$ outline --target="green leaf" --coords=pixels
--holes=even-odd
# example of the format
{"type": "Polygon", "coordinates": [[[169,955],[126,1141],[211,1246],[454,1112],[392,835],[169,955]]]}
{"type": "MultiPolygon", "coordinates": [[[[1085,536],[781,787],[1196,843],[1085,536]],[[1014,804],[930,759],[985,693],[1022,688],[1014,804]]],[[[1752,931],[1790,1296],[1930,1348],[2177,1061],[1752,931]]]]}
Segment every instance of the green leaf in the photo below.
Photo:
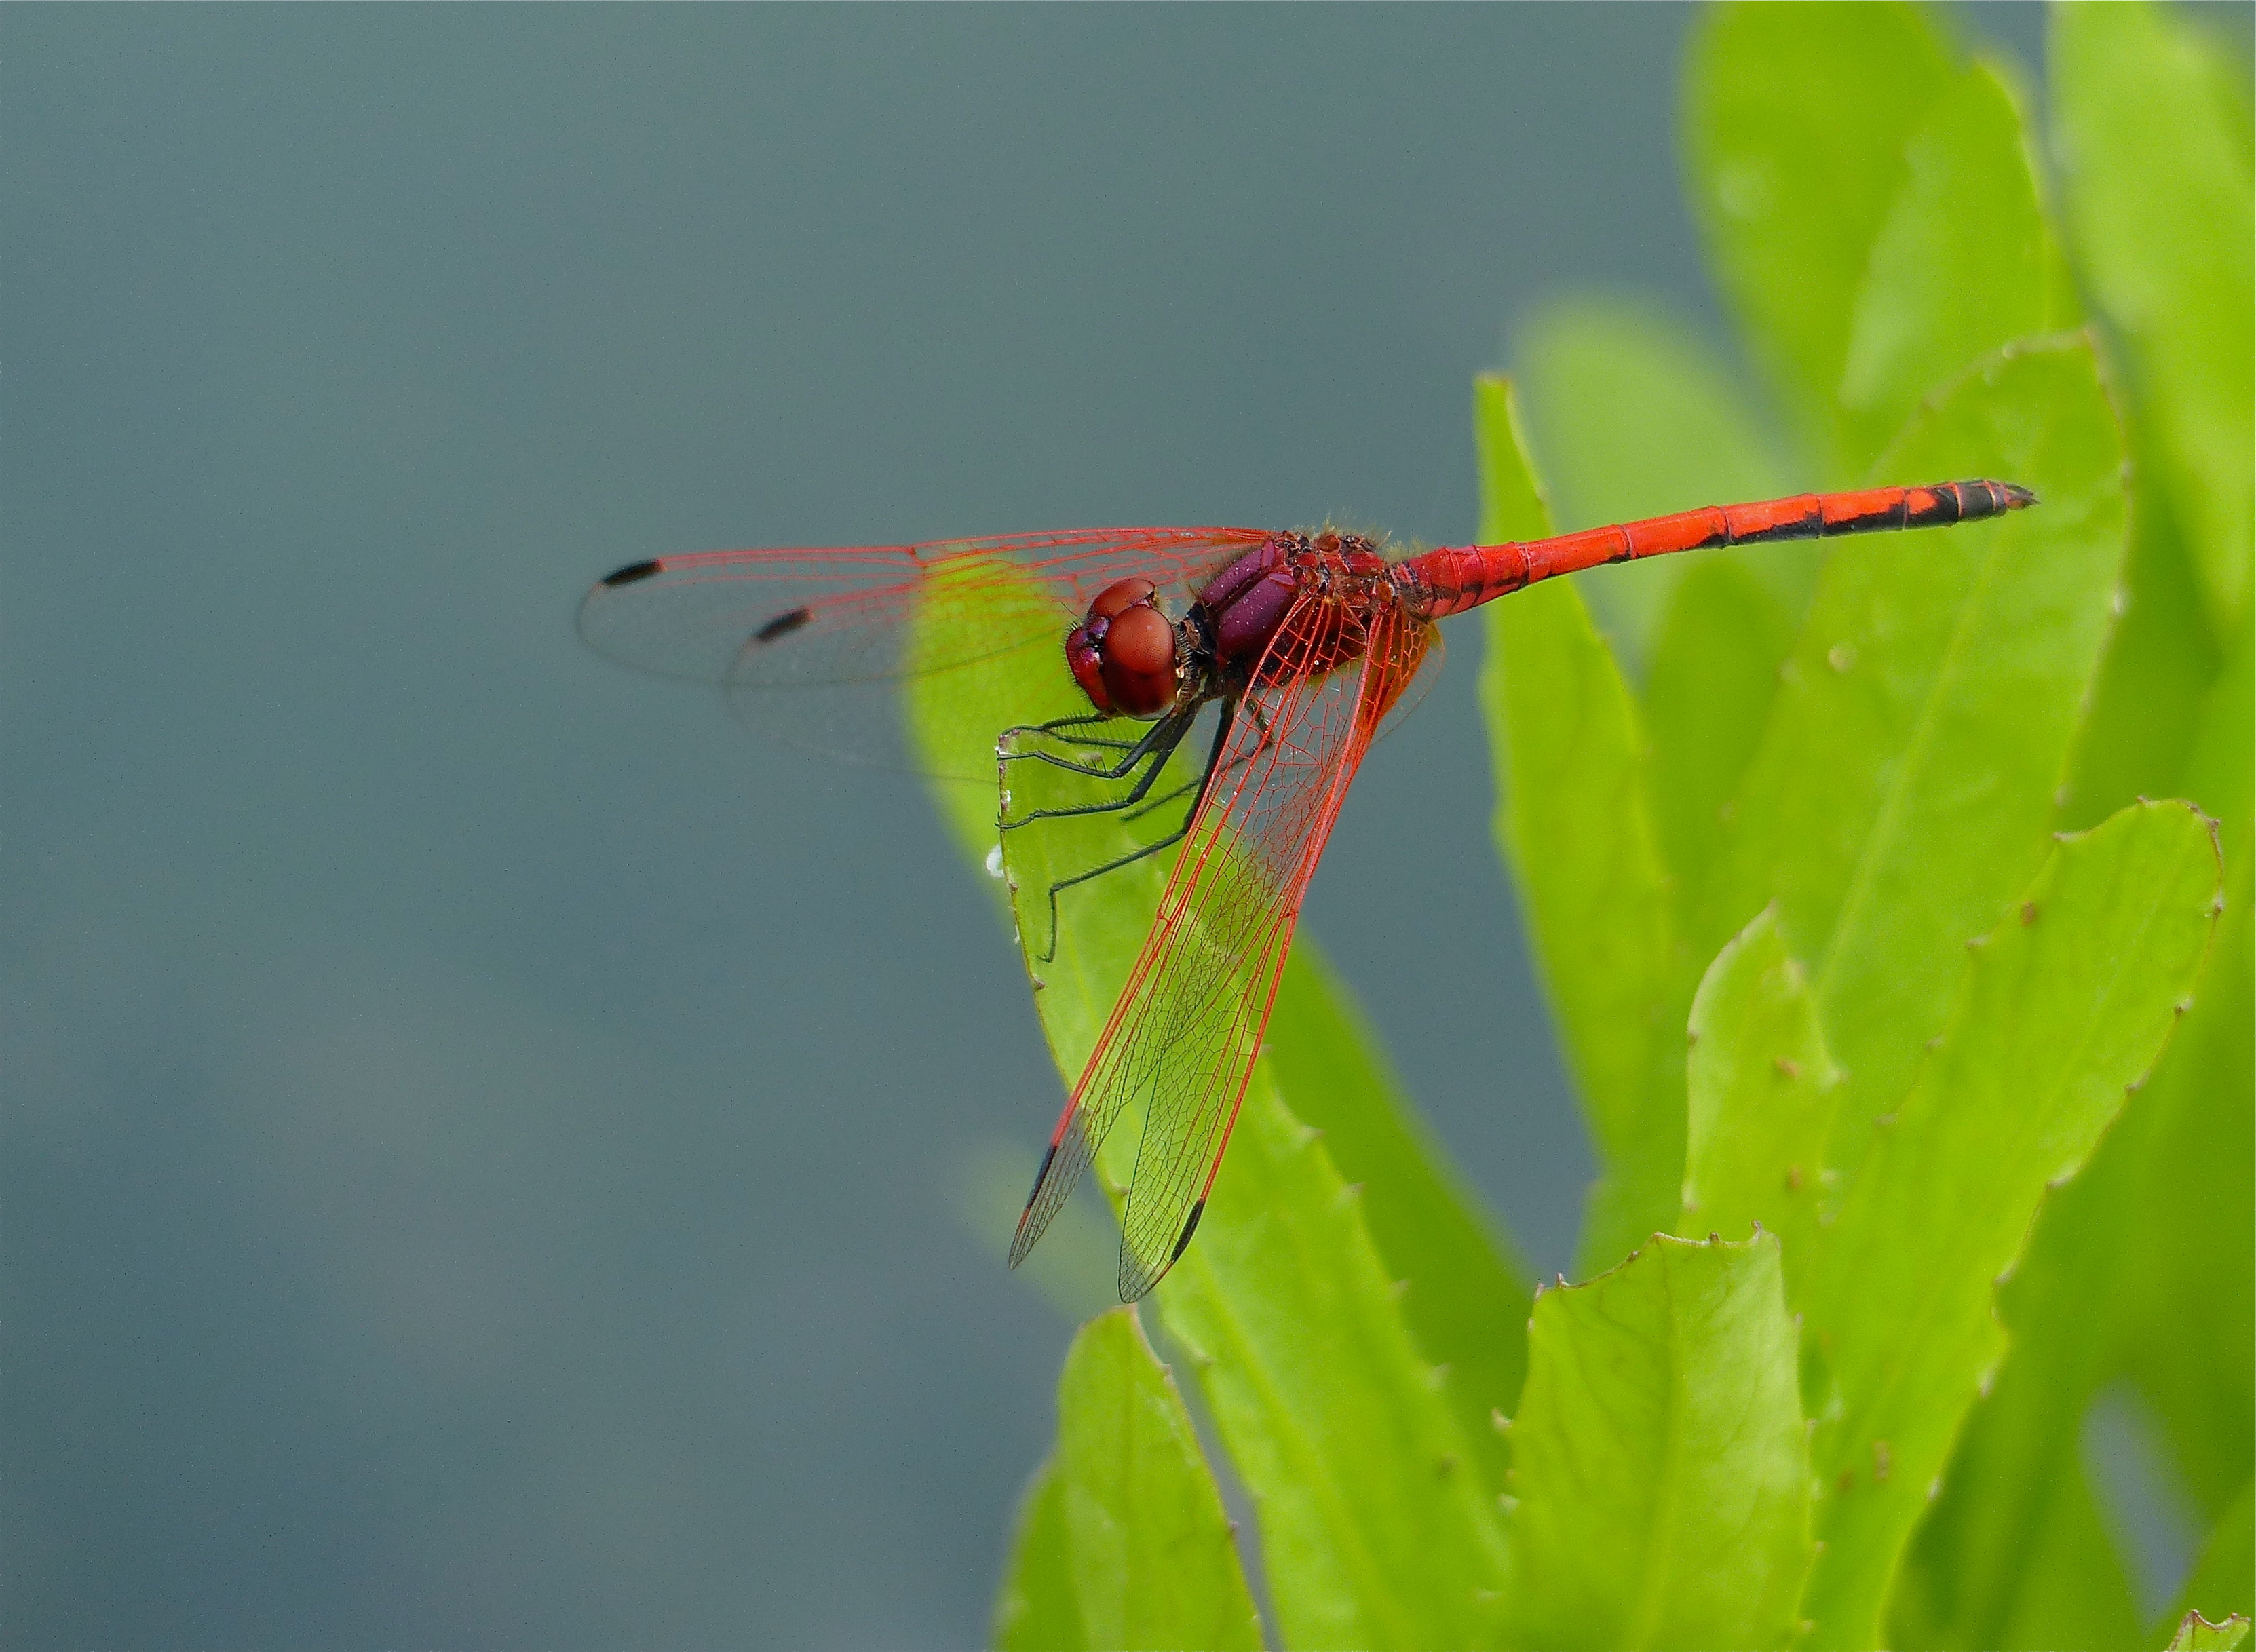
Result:
{"type": "Polygon", "coordinates": [[[2122,613],[2109,640],[2072,754],[2069,787],[2057,823],[2065,830],[2088,827],[2141,795],[2161,796],[2175,794],[2203,708],[2221,663],[2183,535],[2169,512],[2167,492],[2154,484],[2151,431],[2134,425],[2133,534],[2118,605],[2122,613]]]}
{"type": "MultiPolygon", "coordinates": [[[[2096,1652],[2137,1645],[2142,1635],[2140,1611],[2126,1570],[2080,1463],[2071,1454],[2046,1481],[2048,1498],[2037,1511],[2038,1521],[2013,1578],[1999,1580],[2013,1588],[2008,1609],[1995,1631],[1973,1636],[1943,1631],[1907,1640],[1900,1630],[1893,1644],[1914,1644],[1933,1648],[1960,1648],[1968,1652],[2060,1652],[2087,1648],[2096,1652]]],[[[1891,1624],[1901,1623],[1901,1616],[1892,1613],[1891,1624]]]]}
{"type": "Polygon", "coordinates": [[[1990,1652],[2071,1645],[2128,1646],[2140,1638],[2140,1613],[2112,1538],[2097,1516],[2081,1461],[2080,1432],[2095,1390],[2111,1373],[2116,1352],[2109,1338],[2093,1332],[2130,1271],[2124,1237],[2167,1105],[2161,1077],[2182,1054],[2182,1025],[2156,1074],[2108,1132],[2081,1173],[2045,1197],[2024,1253],[1997,1290],[1997,1311],[2008,1339],[2007,1355],[1954,1445],[1940,1498],[1926,1514],[1889,1606],[1897,1644],[1990,1652]]]}
{"type": "MultiPolygon", "coordinates": [[[[1524,420],[1512,380],[1500,375],[1482,375],[1476,379],[1475,429],[1480,488],[1480,539],[1484,543],[1502,543],[1541,539],[1555,533],[1555,520],[1528,450],[1524,420]]],[[[1500,611],[1493,604],[1488,612],[1500,611]]]]}
{"type": "Polygon", "coordinates": [[[1010,1565],[994,1613],[993,1639],[1002,1652],[1082,1652],[1092,1647],[1081,1620],[1074,1585],[1071,1549],[1064,1516],[1062,1486],[1054,1458],[1039,1468],[1022,1498],[1010,1565]]]}
{"type": "Polygon", "coordinates": [[[1817,1205],[1841,1077],[1827,1050],[1801,964],[1789,957],[1773,913],[1766,908],[1723,949],[1703,978],[1692,1006],[1688,1065],[1688,1135],[1681,1211],[1674,1230],[1686,1237],[1713,1230],[1734,1236],[1758,1224],[1782,1239],[1789,1276],[1799,1281],[1818,1241],[1817,1205]]]}
{"type": "Polygon", "coordinates": [[[1059,1440],[1054,1472],[1068,1550],[1074,1596],[1088,1645],[1105,1648],[1261,1648],[1260,1624],[1237,1556],[1231,1527],[1171,1375],[1148,1346],[1133,1310],[1122,1307],[1089,1323],[1077,1335],[1067,1358],[1059,1395],[1059,1440]]]}
{"type": "Polygon", "coordinates": [[[2054,112],[2069,226],[2094,296],[2124,334],[2175,514],[2184,525],[2216,632],[2228,634],[2248,609],[2252,557],[2251,454],[2256,450],[2256,214],[2245,109],[2246,73],[2169,8],[2128,5],[2057,7],[2052,13],[2050,57],[2054,112]]]}
{"type": "Polygon", "coordinates": [[[2234,1472],[2256,1449],[2249,1431],[2256,1404],[2245,1350],[2256,1337],[2250,1269],[2217,1267],[2215,1259],[2256,1251],[2252,1033],[2245,910],[2248,807],[2252,689],[2244,673],[2217,688],[2210,719],[2189,717],[2177,748],[2202,754],[2191,773],[2181,757],[2160,780],[2160,790],[2185,787],[2225,822],[2228,914],[2194,999],[2154,1073],[2075,1180],[2046,1198],[2026,1253],[1998,1295],[2010,1348],[1991,1390],[1970,1414],[1891,1608],[1898,1643],[1977,1648],[2068,1645],[2069,1626],[2087,1624],[2086,1644],[2129,1645],[2137,1616],[2111,1538],[2087,1521],[2062,1518],[2069,1502],[2088,1498],[2078,1459],[2080,1427],[2095,1390],[2129,1363],[2145,1370],[2148,1396],[2168,1424],[2183,1478],[2212,1511],[2235,1491],[2234,1472]]]}
{"type": "Polygon", "coordinates": [[[2239,1493],[2216,1521],[2175,1607],[2167,1616],[2164,1627],[2182,1627],[2194,1613],[2213,1626],[2231,1618],[2245,1623],[2250,1612],[2256,1609],[2256,1505],[2251,1505],[2256,1485],[2245,1477],[2239,1493]]]}
{"type": "MultiPolygon", "coordinates": [[[[1906,145],[1908,172],[1872,246],[1869,265],[1858,291],[1839,395],[1843,464],[1851,475],[1869,465],[1928,393],[2015,339],[2064,328],[2079,320],[2069,274],[2046,220],[2019,100],[1999,66],[1981,62],[1954,76],[1906,145]]],[[[1941,480],[1905,475],[1880,481],[1941,480]]]]}
{"type": "Polygon", "coordinates": [[[1264,1044],[1271,1076],[1295,1117],[1323,1133],[1324,1145],[1342,1176],[1360,1189],[1364,1218],[1386,1272],[1401,1289],[1401,1309],[1425,1359],[1449,1371],[1442,1391],[1489,1486],[1501,1489],[1507,1453],[1490,1418],[1516,1405],[1525,1372],[1525,1325],[1532,1292],[1525,1269],[1491,1226],[1477,1199],[1461,1182],[1386,1065],[1374,1034],[1322,955],[1304,938],[1295,942],[1264,1044]]]}
{"type": "MultiPolygon", "coordinates": [[[[1681,1174],[1683,1111],[1660,1076],[1681,1061],[1680,1012],[1672,1013],[1678,952],[1651,800],[1646,744],[1632,694],[1571,582],[1548,581],[1492,604],[1480,693],[1502,792],[1495,830],[1520,898],[1526,932],[1544,979],[1567,1065],[1576,1078],[1605,1172],[1587,1220],[1583,1257],[1594,1267],[1610,1266],[1646,1234],[1668,1224],[1681,1174]]],[[[1509,385],[1491,378],[1480,385],[1477,432],[1483,468],[1484,541],[1540,537],[1548,528],[1518,432],[1509,385]]]]}
{"type": "Polygon", "coordinates": [[[1059,1388],[1059,1445],[1025,1496],[1011,1571],[996,1612],[995,1639],[1008,1652],[1059,1652],[1060,1648],[1261,1648],[1260,1623],[1235,1550],[1231,1528],[1173,1378],[1147,1345],[1133,1310],[1121,1307],[1082,1325],[1069,1350],[1059,1388]]]}
{"type": "Polygon", "coordinates": [[[1954,74],[1945,47],[1923,12],[1908,6],[1779,6],[1748,4],[1717,8],[1696,25],[1688,48],[1683,103],[1688,192],[1724,292],[1738,312],[1759,362],[1800,424],[1801,439],[1821,470],[1837,476],[1834,400],[1848,357],[1853,310],[1872,251],[1906,175],[1906,144],[1954,74]]]}
{"type": "Polygon", "coordinates": [[[2209,694],[2196,726],[2179,783],[2184,794],[2219,822],[2227,863],[2236,879],[2246,873],[2256,857],[2256,616],[2244,625],[2209,694]]]}
{"type": "MultiPolygon", "coordinates": [[[[1532,449],[1541,458],[1562,529],[1575,529],[1710,505],[1766,498],[1788,491],[1786,476],[1767,436],[1727,369],[1692,330],[1650,307],[1628,301],[1583,298],[1555,302],[1537,312],[1518,338],[1532,449]]],[[[1785,625],[1800,614],[1814,582],[1815,560],[1804,547],[1757,546],[1590,569],[1574,579],[1615,645],[1632,662],[1646,656],[1674,587],[1695,567],[1737,563],[1770,598],[1785,625]]]]}
{"type": "Polygon", "coordinates": [[[2248,1618],[2235,1614],[2221,1624],[2212,1622],[2196,1613],[2189,1613],[2168,1644],[2171,1652],[2232,1652],[2248,1643],[2251,1625],[2248,1618]]]}
{"type": "Polygon", "coordinates": [[[2137,1289],[2123,1298],[2118,1342],[2170,1437],[2176,1463],[2205,1512],[2214,1516],[2238,1490],[2239,1472],[2256,1454],[2256,1376],[2246,1351],[2256,1339],[2256,1271],[2245,1264],[2256,1249],[2256,962],[2255,787],[2256,671],[2252,671],[2250,628],[2245,625],[2232,660],[2217,681],[2182,776],[2182,790],[2218,820],[2226,863],[2226,910],[2216,952],[2174,1046],[2151,1088],[2160,1121],[2133,1214],[2119,1230],[2137,1289]]]}
{"type": "Polygon", "coordinates": [[[1585,1284],[1543,1293],[1534,1303],[1526,1394],[1513,1428],[1517,1506],[1511,1518],[1513,1643],[1550,1649],[1785,1646],[1812,1553],[1807,1437],[1796,1395],[1795,1331],[1786,1307],[1776,1237],[1761,1233],[1746,1241],[1690,1243],[1660,1235],[1621,1267],[1585,1284]]]}
{"type": "Polygon", "coordinates": [[[2256,1445],[2256,1394],[2247,1349],[2256,1329],[2256,1286],[2245,1262],[2256,1235],[2256,1156],[2250,1005],[2256,1002],[2256,961],[2252,961],[2251,885],[2244,868],[2231,888],[2229,923],[2181,1034],[2184,1044],[2158,1078],[2161,1124],[2147,1166],[2139,1208],[2121,1235],[2138,1287],[2124,1298],[2119,1345],[2164,1423],[2175,1459],[2204,1512],[2214,1513],[2234,1492],[2256,1445]]]}
{"type": "MultiPolygon", "coordinates": [[[[1652,782],[1664,858],[1679,893],[1701,887],[1710,875],[1723,839],[1725,814],[1760,741],[1780,681],[1780,668],[1790,653],[1801,605],[1789,611],[1744,568],[1723,557],[1706,554],[1660,560],[1688,564],[1670,598],[1651,655],[1643,706],[1653,743],[1652,782]]],[[[1800,557],[1813,582],[1820,561],[1812,547],[1787,546],[1800,557]]]]}
{"type": "Polygon", "coordinates": [[[1900,1108],[1869,1125],[1845,1112],[1836,1135],[1871,1134],[1798,1304],[1819,1364],[1814,1458],[1820,1476],[1819,1531],[1825,1543],[1804,1606],[1821,1644],[1874,1646],[1886,1592],[1963,1415],[2003,1347],[1992,1309],[1992,1281],[2014,1262],[2046,1186],[2075,1172],[2160,1051],[2200,970],[2218,905],[2217,857],[2208,823],[2184,804],[2140,805],[2058,848],[2015,913],[1983,941],[1946,1030],[1900,1108]]]}
{"type": "Polygon", "coordinates": [[[1216,1426],[1257,1508],[1278,1635],[1287,1647],[1475,1647],[1495,1644],[1504,1561],[1500,1516],[1438,1373],[1417,1345],[1364,1218],[1361,1198],[1335,1168],[1320,1133],[1295,1120],[1277,1098],[1264,1061],[1246,1097],[1212,1205],[1197,1239],[1156,1293],[1165,1326],[1194,1358],[1216,1426]]]}
{"type": "Polygon", "coordinates": [[[2140,1638],[2139,1608],[2127,1571],[2079,1462],[2071,1458],[2064,1464],[2024,1564],[2020,1597],[1997,1637],[1957,1642],[1971,1652],[2007,1652],[2007,1648],[2028,1648],[2030,1652],[2063,1652],[2069,1648],[2089,1647],[2096,1652],[2137,1644],[2140,1638]]]}
{"type": "Polygon", "coordinates": [[[2087,342],[2080,338],[2007,352],[1964,380],[1914,421],[1884,467],[1890,475],[1999,477],[2034,487],[2042,503],[1998,522],[1839,546],[1831,552],[1758,752],[1743,779],[1691,939],[1696,951],[1712,950],[1773,900],[1790,950],[1808,962],[1819,1014],[1857,1105],[1876,1114],[1904,1092],[1926,1039],[1940,1030],[1956,979],[1959,943],[1991,924],[2038,868],[2074,725],[2111,618],[2110,598],[2125,537],[2121,439],[2087,342]]]}

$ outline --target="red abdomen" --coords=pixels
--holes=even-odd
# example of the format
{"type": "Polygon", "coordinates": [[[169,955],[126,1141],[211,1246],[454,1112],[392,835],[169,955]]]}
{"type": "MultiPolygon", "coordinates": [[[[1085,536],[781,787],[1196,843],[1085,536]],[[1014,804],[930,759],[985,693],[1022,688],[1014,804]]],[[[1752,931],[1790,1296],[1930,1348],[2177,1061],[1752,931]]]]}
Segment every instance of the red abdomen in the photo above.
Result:
{"type": "Polygon", "coordinates": [[[1541,580],[1596,566],[1686,550],[1953,525],[2001,514],[2034,504],[2034,494],[2015,485],[1985,479],[1919,487],[1893,487],[1795,497],[1746,505],[1711,507],[1526,542],[1438,548],[1398,566],[1395,581],[1415,614],[1429,619],[1456,613],[1541,580]]]}

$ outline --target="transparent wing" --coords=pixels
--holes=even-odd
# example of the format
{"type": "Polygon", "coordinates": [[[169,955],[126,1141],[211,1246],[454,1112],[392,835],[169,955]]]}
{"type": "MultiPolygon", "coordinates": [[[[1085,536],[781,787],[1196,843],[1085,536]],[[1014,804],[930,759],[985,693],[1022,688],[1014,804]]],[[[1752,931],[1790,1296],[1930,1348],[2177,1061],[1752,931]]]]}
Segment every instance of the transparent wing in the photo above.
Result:
{"type": "Polygon", "coordinates": [[[1338,604],[1305,598],[1286,619],[1237,716],[1137,963],[1068,1105],[1013,1241],[1013,1263],[1031,1248],[1123,1112],[1139,1107],[1145,1121],[1124,1219],[1119,1286],[1124,1301],[1145,1295],[1181,1253],[1196,1226],[1257,1055],[1303,894],[1356,769],[1389,710],[1414,676],[1433,632],[1390,607],[1362,621],[1338,604]],[[1333,671],[1320,667],[1360,644],[1361,659],[1333,671]],[[1368,623],[1368,636],[1346,635],[1368,623]]]}
{"type": "Polygon", "coordinates": [[[580,632],[593,648],[623,663],[659,674],[723,685],[737,714],[789,743],[891,766],[922,768],[904,729],[899,686],[907,678],[969,671],[1026,647],[1058,648],[1095,595],[1119,577],[1146,577],[1182,602],[1223,561],[1268,537],[1261,529],[1144,527],[1081,530],[889,547],[701,552],[628,565],[597,582],[581,604],[580,632]]]}
{"type": "Polygon", "coordinates": [[[1426,641],[1424,650],[1409,681],[1402,687],[1383,717],[1375,738],[1382,740],[1396,730],[1415,711],[1431,692],[1446,662],[1445,638],[1436,626],[1425,626],[1426,641]]]}

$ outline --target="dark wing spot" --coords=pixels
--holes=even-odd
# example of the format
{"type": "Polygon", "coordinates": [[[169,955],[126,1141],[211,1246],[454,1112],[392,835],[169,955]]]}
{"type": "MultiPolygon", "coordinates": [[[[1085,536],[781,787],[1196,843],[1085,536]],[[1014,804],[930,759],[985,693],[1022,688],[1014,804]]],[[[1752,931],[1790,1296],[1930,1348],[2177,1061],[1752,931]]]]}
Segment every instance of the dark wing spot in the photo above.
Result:
{"type": "Polygon", "coordinates": [[[778,615],[765,623],[753,633],[755,640],[764,643],[773,641],[805,625],[811,618],[810,610],[804,605],[778,615]]]}
{"type": "Polygon", "coordinates": [[[1047,1149],[1026,1201],[1026,1208],[1031,1208],[1040,1192],[1043,1183],[1055,1157],[1058,1144],[1054,1140],[1047,1149]]]}
{"type": "Polygon", "coordinates": [[[603,578],[600,583],[603,588],[616,588],[633,583],[654,575],[661,570],[661,563],[655,560],[646,560],[623,567],[603,578]]]}
{"type": "Polygon", "coordinates": [[[1194,1205],[1188,1220],[1170,1254],[1169,1265],[1179,1260],[1190,1242],[1201,1218],[1206,1201],[1202,1198],[1194,1205]]]}

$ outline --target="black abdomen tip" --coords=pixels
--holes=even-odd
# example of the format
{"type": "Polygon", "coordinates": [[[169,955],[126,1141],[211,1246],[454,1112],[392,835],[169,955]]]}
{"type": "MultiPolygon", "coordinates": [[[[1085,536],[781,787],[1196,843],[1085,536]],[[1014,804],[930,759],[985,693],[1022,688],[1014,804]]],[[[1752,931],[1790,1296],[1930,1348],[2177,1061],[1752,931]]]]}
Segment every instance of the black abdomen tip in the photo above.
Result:
{"type": "Polygon", "coordinates": [[[655,560],[646,560],[623,567],[604,576],[600,582],[603,588],[616,588],[633,583],[654,575],[661,570],[661,563],[655,560]]]}
{"type": "Polygon", "coordinates": [[[2036,505],[2036,496],[2030,490],[2013,484],[1985,479],[1954,484],[1949,491],[1958,502],[1962,520],[1977,520],[2036,505]]]}

